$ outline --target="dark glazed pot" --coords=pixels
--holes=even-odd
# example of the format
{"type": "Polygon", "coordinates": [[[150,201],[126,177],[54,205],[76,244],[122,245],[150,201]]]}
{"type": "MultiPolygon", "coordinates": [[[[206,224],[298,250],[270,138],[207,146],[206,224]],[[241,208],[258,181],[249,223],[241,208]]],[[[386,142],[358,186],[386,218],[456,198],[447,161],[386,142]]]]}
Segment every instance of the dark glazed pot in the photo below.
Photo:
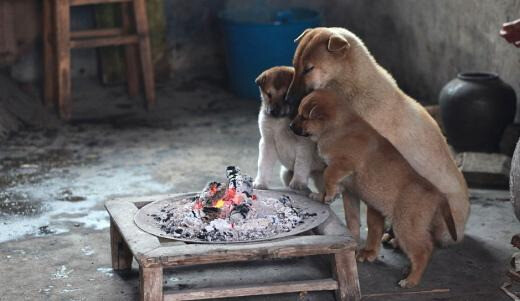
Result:
{"type": "Polygon", "coordinates": [[[458,152],[468,151],[481,152],[498,152],[500,140],[505,127],[514,121],[516,109],[516,94],[512,87],[500,79],[497,74],[489,73],[461,73],[453,80],[442,88],[439,99],[441,116],[448,141],[458,152]]]}

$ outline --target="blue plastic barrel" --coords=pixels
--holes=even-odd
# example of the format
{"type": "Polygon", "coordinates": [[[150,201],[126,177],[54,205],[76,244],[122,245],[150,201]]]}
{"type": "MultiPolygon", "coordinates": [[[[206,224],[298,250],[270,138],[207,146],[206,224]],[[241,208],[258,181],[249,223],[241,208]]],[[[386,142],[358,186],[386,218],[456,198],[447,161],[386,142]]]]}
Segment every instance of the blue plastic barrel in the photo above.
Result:
{"type": "Polygon", "coordinates": [[[220,22],[224,39],[228,75],[231,90],[240,97],[252,99],[259,99],[259,92],[254,80],[262,71],[271,67],[281,65],[292,65],[292,60],[296,46],[294,39],[300,35],[305,29],[319,26],[321,19],[319,13],[305,9],[292,9],[274,12],[265,20],[249,19],[243,15],[238,16],[230,12],[224,12],[219,15],[220,22]]]}

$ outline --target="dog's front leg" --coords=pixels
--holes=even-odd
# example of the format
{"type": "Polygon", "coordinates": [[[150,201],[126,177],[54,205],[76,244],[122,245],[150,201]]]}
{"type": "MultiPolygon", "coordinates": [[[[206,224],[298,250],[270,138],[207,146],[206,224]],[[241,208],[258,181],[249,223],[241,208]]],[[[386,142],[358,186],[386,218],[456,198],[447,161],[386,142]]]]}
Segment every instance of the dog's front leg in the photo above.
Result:
{"type": "Polygon", "coordinates": [[[312,149],[304,145],[296,147],[296,151],[295,160],[293,171],[293,176],[289,184],[289,186],[291,189],[303,191],[310,193],[308,186],[308,182],[310,175],[311,171],[312,159],[312,149]]]}
{"type": "Polygon", "coordinates": [[[325,192],[323,200],[324,203],[329,204],[331,203],[339,192],[338,186],[342,180],[349,176],[353,172],[349,168],[345,166],[333,165],[329,165],[325,170],[323,175],[325,184],[325,192]]]}
{"type": "Polygon", "coordinates": [[[360,202],[359,198],[345,189],[342,193],[346,221],[348,230],[349,230],[355,240],[359,242],[360,240],[360,202]]]}
{"type": "Polygon", "coordinates": [[[253,184],[255,189],[268,189],[268,182],[272,175],[273,167],[277,160],[277,155],[273,139],[270,139],[267,137],[262,136],[259,142],[258,172],[253,184]]]}

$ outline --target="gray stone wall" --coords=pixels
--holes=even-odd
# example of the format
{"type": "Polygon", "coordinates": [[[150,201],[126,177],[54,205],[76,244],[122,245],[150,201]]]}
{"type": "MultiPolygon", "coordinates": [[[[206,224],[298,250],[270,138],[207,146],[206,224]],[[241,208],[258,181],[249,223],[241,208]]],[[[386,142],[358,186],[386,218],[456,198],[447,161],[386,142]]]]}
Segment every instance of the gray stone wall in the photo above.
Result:
{"type": "Polygon", "coordinates": [[[498,34],[501,24],[520,17],[520,1],[512,0],[496,0],[490,1],[472,0],[345,0],[339,1],[342,11],[335,16],[334,22],[350,29],[361,37],[378,61],[392,73],[402,88],[408,93],[423,103],[436,103],[439,92],[443,85],[462,71],[490,71],[498,73],[505,81],[513,85],[516,91],[520,93],[520,50],[506,43],[498,34]]]}

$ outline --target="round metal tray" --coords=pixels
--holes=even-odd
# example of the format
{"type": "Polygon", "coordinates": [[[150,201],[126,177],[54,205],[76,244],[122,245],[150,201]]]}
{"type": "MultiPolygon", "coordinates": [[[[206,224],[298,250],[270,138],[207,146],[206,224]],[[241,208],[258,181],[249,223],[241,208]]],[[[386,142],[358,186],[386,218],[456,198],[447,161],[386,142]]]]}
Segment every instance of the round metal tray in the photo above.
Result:
{"type": "Polygon", "coordinates": [[[316,213],[316,215],[307,217],[304,223],[298,225],[290,231],[259,239],[240,241],[208,241],[195,238],[191,239],[181,238],[177,238],[170,234],[166,233],[160,228],[160,224],[152,218],[152,214],[160,211],[166,203],[170,204],[196,195],[196,193],[186,194],[168,199],[160,200],[147,204],[139,210],[134,217],[134,221],[137,226],[144,231],[156,236],[169,239],[195,243],[227,244],[234,243],[246,243],[270,240],[296,235],[312,229],[322,224],[329,217],[329,210],[327,205],[312,200],[305,196],[290,192],[284,192],[265,190],[255,190],[254,192],[259,199],[271,197],[272,198],[278,198],[283,195],[288,195],[292,200],[294,206],[302,209],[309,213],[316,213]]]}

